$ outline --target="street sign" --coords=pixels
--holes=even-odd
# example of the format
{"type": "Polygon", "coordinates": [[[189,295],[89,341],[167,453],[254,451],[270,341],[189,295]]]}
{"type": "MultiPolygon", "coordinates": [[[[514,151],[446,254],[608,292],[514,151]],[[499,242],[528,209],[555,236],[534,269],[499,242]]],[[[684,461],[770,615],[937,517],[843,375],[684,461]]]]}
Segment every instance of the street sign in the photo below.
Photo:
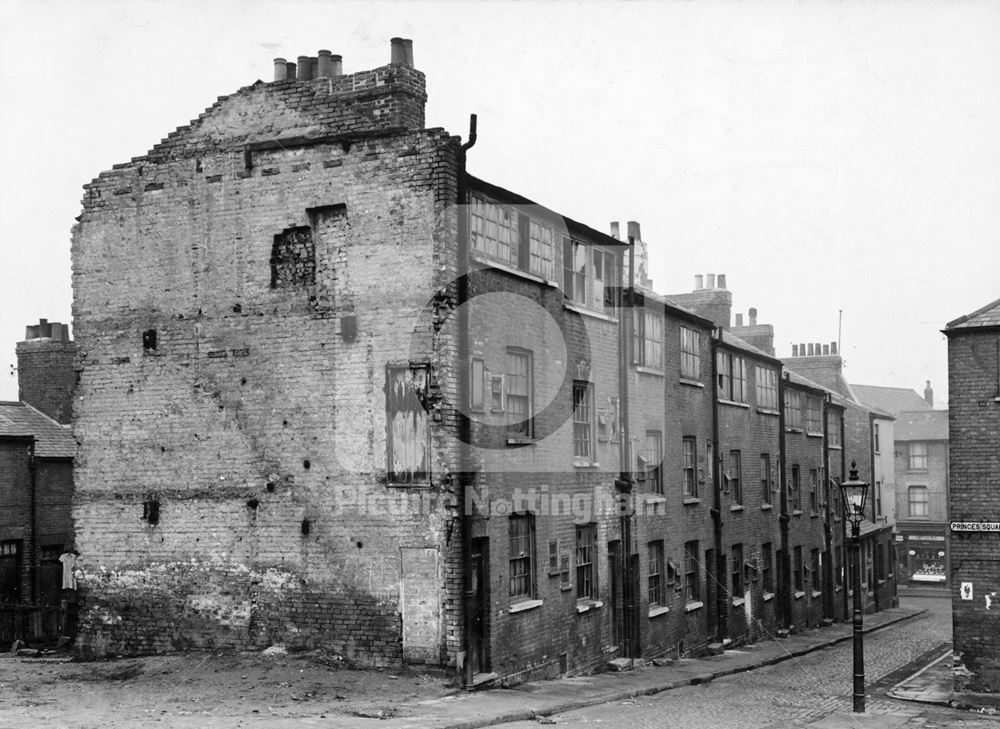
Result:
{"type": "Polygon", "coordinates": [[[950,529],[954,532],[1000,532],[1000,522],[956,522],[950,522],[950,529]]]}

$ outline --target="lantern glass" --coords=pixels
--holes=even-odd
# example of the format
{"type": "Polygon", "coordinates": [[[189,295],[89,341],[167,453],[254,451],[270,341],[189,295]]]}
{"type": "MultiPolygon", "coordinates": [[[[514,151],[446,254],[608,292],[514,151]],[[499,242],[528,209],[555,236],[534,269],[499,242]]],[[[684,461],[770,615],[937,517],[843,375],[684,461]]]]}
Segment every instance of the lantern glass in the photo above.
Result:
{"type": "Polygon", "coordinates": [[[865,514],[865,505],[869,483],[859,480],[856,462],[852,462],[852,466],[849,479],[840,483],[840,487],[843,495],[845,518],[851,521],[860,523],[865,514]]]}

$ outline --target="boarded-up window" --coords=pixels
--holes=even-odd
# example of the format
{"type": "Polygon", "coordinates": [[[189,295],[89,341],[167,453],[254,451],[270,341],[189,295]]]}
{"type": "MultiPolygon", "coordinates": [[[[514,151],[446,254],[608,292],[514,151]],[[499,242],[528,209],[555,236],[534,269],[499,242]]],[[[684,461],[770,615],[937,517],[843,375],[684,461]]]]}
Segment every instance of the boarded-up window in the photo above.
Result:
{"type": "Polygon", "coordinates": [[[428,365],[393,366],[387,366],[386,414],[387,420],[387,451],[389,480],[398,483],[418,483],[427,481],[430,474],[430,450],[428,414],[425,408],[428,376],[428,365]]]}
{"type": "Polygon", "coordinates": [[[21,591],[21,542],[12,540],[0,542],[0,603],[19,603],[21,591]]]}
{"type": "Polygon", "coordinates": [[[311,228],[307,226],[289,228],[275,236],[270,260],[271,270],[271,288],[278,288],[311,285],[315,283],[315,250],[311,228]]]}

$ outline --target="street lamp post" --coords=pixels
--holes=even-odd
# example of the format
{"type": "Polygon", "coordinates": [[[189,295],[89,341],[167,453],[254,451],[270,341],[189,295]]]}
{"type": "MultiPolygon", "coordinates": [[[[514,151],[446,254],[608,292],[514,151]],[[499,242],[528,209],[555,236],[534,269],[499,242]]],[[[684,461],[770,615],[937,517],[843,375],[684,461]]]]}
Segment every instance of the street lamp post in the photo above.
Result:
{"type": "Polygon", "coordinates": [[[853,588],[853,712],[865,713],[864,667],[860,565],[860,527],[865,515],[865,504],[869,483],[859,480],[856,461],[852,461],[848,480],[841,482],[840,486],[845,519],[851,523],[851,529],[853,560],[851,580],[853,588]]]}

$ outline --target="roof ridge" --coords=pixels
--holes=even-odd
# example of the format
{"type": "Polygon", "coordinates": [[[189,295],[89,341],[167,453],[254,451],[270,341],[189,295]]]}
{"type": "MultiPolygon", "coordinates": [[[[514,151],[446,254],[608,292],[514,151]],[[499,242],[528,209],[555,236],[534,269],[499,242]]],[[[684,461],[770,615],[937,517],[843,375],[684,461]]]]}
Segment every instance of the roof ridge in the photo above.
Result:
{"type": "Polygon", "coordinates": [[[992,302],[968,314],[962,316],[946,324],[944,328],[949,329],[958,326],[983,313],[992,309],[1000,305],[1000,297],[992,302]]]}

